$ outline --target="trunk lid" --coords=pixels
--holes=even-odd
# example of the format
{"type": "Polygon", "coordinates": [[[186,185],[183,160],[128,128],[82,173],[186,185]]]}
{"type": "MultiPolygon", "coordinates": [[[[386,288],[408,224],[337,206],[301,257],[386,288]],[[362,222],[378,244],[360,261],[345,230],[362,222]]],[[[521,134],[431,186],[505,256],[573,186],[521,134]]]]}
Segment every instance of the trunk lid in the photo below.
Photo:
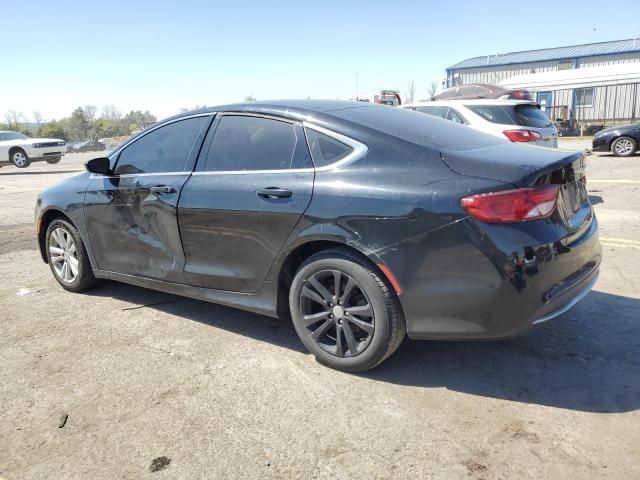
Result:
{"type": "Polygon", "coordinates": [[[581,152],[570,152],[507,143],[472,150],[441,152],[441,158],[450,169],[462,175],[477,177],[506,182],[520,188],[551,184],[560,185],[557,207],[558,215],[553,217],[571,233],[567,241],[579,234],[587,228],[593,215],[586,188],[585,159],[581,152]]]}

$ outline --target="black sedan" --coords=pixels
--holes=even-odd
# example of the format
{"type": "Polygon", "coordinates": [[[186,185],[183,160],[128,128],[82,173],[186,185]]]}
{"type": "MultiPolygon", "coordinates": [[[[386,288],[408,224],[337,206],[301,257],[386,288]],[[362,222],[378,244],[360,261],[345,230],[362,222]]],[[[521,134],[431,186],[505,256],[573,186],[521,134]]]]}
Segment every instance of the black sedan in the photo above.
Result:
{"type": "Polygon", "coordinates": [[[598,131],[594,136],[592,142],[592,150],[602,152],[611,152],[616,156],[620,156],[625,157],[634,155],[640,144],[640,123],[609,128],[598,131]]]}
{"type": "Polygon", "coordinates": [[[87,162],[88,172],[66,180],[39,195],[35,214],[40,252],[63,289],[79,293],[105,278],[290,319],[301,340],[320,362],[335,368],[353,372],[371,369],[397,350],[406,334],[412,339],[489,339],[511,337],[560,315],[588,293],[597,278],[601,255],[597,222],[586,192],[583,155],[512,144],[433,116],[364,103],[328,101],[290,101],[269,103],[256,102],[205,109],[170,118],[143,131],[108,156],[87,162]]]}
{"type": "Polygon", "coordinates": [[[106,146],[103,142],[97,141],[87,141],[76,143],[69,147],[69,153],[79,153],[97,151],[106,151],[106,146]]]}

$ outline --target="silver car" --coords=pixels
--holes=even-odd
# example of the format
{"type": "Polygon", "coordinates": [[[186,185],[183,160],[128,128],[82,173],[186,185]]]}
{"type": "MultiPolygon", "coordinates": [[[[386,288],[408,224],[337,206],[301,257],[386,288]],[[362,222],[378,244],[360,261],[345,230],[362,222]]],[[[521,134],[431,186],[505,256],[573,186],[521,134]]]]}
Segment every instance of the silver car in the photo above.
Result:
{"type": "Polygon", "coordinates": [[[475,99],[473,100],[446,100],[425,102],[403,105],[399,108],[406,108],[432,115],[467,125],[472,128],[512,142],[518,142],[541,146],[557,148],[557,129],[535,101],[523,100],[505,100],[475,99]]]}

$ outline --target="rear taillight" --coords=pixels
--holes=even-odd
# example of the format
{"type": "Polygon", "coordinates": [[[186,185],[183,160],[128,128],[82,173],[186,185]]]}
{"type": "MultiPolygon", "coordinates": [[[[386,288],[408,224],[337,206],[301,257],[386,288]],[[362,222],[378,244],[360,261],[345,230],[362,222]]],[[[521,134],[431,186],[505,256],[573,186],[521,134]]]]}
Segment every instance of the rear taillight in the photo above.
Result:
{"type": "Polygon", "coordinates": [[[507,138],[513,142],[528,142],[540,140],[543,136],[539,133],[534,131],[528,130],[507,130],[502,132],[507,138]]]}
{"type": "Polygon", "coordinates": [[[460,205],[466,212],[475,218],[487,223],[495,223],[518,222],[545,218],[552,214],[556,207],[560,185],[546,185],[542,186],[526,188],[476,195],[461,199],[460,205]]]}

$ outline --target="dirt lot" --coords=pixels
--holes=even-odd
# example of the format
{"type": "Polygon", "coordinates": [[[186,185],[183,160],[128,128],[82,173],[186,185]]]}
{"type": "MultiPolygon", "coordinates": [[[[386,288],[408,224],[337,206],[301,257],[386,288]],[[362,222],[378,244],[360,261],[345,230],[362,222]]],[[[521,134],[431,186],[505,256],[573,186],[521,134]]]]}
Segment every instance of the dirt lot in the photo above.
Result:
{"type": "Polygon", "coordinates": [[[588,186],[600,220],[605,257],[599,282],[585,300],[562,317],[529,336],[509,341],[486,343],[406,342],[392,358],[368,375],[348,375],[324,368],[305,352],[289,324],[256,315],[111,282],[85,295],[66,294],[56,283],[35,249],[32,213],[37,191],[80,170],[87,155],[66,155],[59,165],[35,164],[25,171],[6,166],[0,170],[0,477],[8,479],[61,478],[502,478],[639,479],[640,471],[640,156],[625,160],[603,155],[589,157],[588,186]]]}

